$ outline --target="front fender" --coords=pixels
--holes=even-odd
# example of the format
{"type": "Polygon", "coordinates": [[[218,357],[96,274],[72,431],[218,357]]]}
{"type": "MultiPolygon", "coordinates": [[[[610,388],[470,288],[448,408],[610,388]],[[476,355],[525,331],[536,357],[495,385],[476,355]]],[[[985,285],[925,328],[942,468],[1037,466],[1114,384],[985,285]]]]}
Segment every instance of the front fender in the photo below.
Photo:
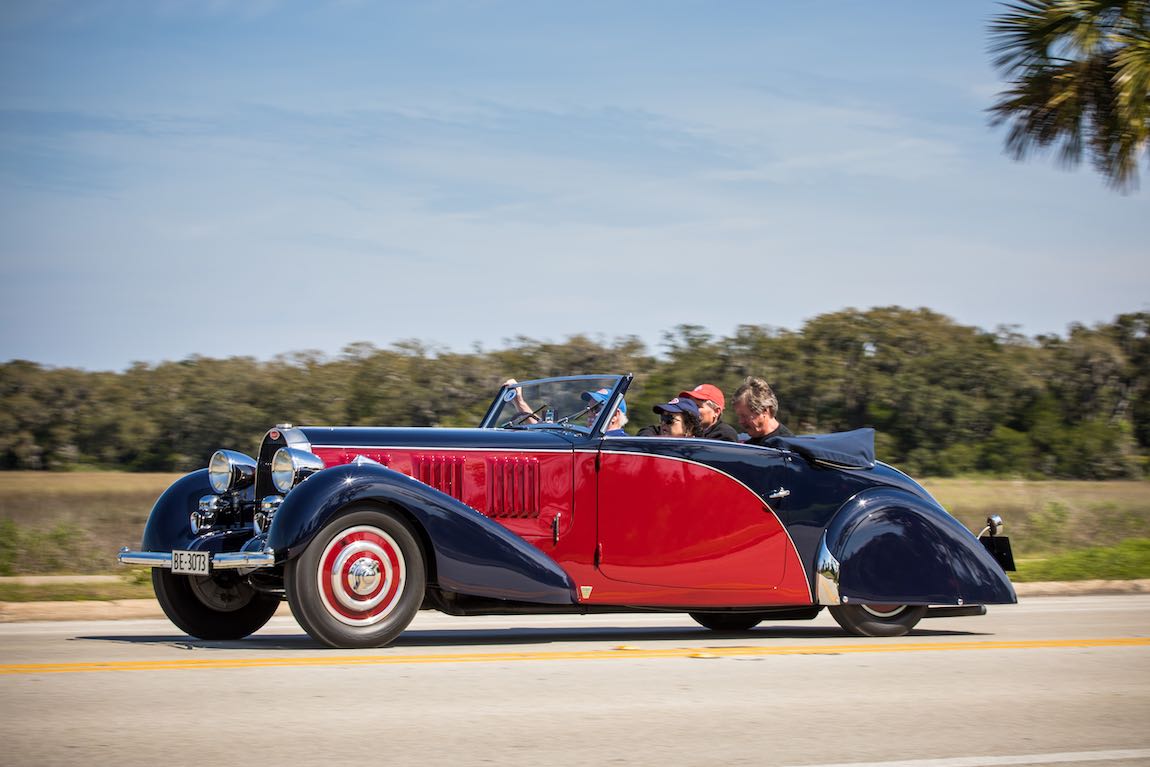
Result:
{"type": "MultiPolygon", "coordinates": [[[[180,549],[214,552],[237,551],[254,536],[251,528],[217,530],[197,535],[191,530],[191,513],[197,509],[201,497],[215,494],[209,485],[207,469],[201,469],[183,476],[167,488],[154,504],[146,524],[141,545],[142,551],[165,552],[180,549]]],[[[252,494],[249,488],[245,495],[250,499],[252,494]]]]}
{"type": "Polygon", "coordinates": [[[900,489],[886,487],[867,490],[853,497],[838,511],[826,529],[815,566],[821,604],[855,603],[904,604],[991,604],[1014,603],[1018,600],[1007,575],[972,533],[946,511],[924,499],[900,489]]]}
{"type": "Polygon", "coordinates": [[[280,556],[292,559],[300,555],[324,525],[350,505],[366,502],[380,503],[403,510],[423,531],[433,561],[437,584],[446,591],[507,600],[552,604],[576,603],[574,583],[563,569],[541,551],[460,501],[402,474],[378,464],[346,464],[326,469],[309,477],[286,496],[269,529],[268,544],[280,556]]]}

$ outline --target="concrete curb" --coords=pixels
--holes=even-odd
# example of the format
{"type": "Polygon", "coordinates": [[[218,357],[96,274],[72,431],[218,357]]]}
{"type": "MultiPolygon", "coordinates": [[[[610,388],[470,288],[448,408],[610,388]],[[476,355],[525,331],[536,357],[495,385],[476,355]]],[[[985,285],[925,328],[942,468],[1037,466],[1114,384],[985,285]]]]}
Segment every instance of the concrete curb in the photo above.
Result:
{"type": "MultiPolygon", "coordinates": [[[[46,621],[117,620],[164,618],[164,613],[153,598],[108,601],[48,602],[0,602],[0,623],[46,621]]],[[[1020,599],[1044,596],[1060,596],[1146,594],[1150,593],[1150,579],[1137,580],[1095,580],[1071,582],[1027,583],[1014,584],[1020,599]]],[[[291,616],[290,610],[285,602],[277,611],[276,616],[291,616]]]]}
{"type": "MultiPolygon", "coordinates": [[[[166,617],[158,603],[152,599],[128,599],[107,601],[72,601],[0,602],[0,623],[43,621],[84,621],[107,620],[162,619],[166,617]]],[[[277,611],[276,616],[291,616],[290,609],[285,601],[277,611]]]]}

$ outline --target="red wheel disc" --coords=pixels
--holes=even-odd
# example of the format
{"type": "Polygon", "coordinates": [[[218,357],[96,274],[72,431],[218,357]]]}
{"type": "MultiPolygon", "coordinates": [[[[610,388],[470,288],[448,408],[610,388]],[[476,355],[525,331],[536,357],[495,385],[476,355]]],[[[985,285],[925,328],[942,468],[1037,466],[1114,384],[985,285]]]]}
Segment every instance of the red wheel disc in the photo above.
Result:
{"type": "Polygon", "coordinates": [[[403,555],[398,545],[392,537],[377,527],[362,525],[343,530],[327,544],[320,557],[317,573],[317,582],[325,607],[333,617],[345,624],[355,626],[370,626],[386,618],[394,608],[402,594],[406,578],[406,567],[403,555]]]}

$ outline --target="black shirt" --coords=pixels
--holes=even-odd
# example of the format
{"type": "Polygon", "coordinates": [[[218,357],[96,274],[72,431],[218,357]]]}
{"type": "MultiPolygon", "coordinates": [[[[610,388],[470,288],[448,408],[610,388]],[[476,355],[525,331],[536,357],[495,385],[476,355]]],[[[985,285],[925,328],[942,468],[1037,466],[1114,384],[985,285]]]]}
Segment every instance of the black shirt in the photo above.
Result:
{"type": "MultiPolygon", "coordinates": [[[[738,438],[736,430],[731,425],[718,421],[703,432],[702,438],[733,442],[738,442],[738,438]]],[[[656,436],[660,436],[659,426],[657,425],[643,427],[638,431],[637,436],[643,437],[656,436]]]]}
{"type": "Polygon", "coordinates": [[[717,421],[705,430],[702,436],[705,438],[724,441],[734,442],[738,441],[736,430],[730,425],[721,421],[717,421]]]}
{"type": "Polygon", "coordinates": [[[759,445],[764,445],[767,440],[776,437],[782,437],[795,436],[785,425],[779,424],[776,429],[769,433],[758,437],[754,437],[748,440],[746,444],[759,445]]]}

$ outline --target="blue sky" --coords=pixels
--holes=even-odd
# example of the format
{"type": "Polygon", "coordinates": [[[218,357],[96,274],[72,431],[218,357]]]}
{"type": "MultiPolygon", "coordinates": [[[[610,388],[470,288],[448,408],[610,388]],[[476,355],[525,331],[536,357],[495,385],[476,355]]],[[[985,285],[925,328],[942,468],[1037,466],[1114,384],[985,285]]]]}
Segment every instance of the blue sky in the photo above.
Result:
{"type": "Polygon", "coordinates": [[[1150,310],[1150,209],[1146,190],[1118,196],[1087,166],[1066,173],[1045,157],[1017,164],[1002,152],[1003,131],[988,128],[985,112],[1000,85],[986,52],[986,22],[1000,7],[991,2],[434,2],[405,3],[194,0],[8,0],[0,6],[0,360],[27,359],[54,366],[112,369],[197,355],[259,357],[310,349],[334,355],[353,341],[385,346],[412,337],[447,349],[500,348],[517,336],[560,341],[577,332],[606,339],[636,334],[657,351],[662,333],[687,322],[726,336],[745,323],[798,329],[810,317],[848,307],[925,306],[979,328],[1016,324],[1025,334],[1065,333],[1069,322],[1107,322],[1121,312],[1150,310]]]}

